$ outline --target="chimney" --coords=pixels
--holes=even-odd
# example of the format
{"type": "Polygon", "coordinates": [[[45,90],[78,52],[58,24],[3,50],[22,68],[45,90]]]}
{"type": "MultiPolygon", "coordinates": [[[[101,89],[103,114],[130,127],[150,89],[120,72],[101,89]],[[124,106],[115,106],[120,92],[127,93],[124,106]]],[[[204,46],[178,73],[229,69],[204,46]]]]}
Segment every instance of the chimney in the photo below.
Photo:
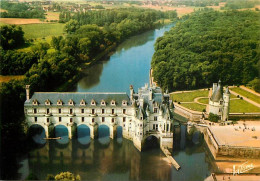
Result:
{"type": "Polygon", "coordinates": [[[133,85],[130,85],[130,100],[132,101],[133,100],[133,96],[134,92],[133,85]]]}
{"type": "Polygon", "coordinates": [[[152,101],[153,97],[153,92],[151,88],[150,87],[149,94],[149,100],[152,101]]]}
{"type": "Polygon", "coordinates": [[[30,85],[26,85],[26,100],[29,100],[30,98],[30,88],[29,90],[30,85]]]}

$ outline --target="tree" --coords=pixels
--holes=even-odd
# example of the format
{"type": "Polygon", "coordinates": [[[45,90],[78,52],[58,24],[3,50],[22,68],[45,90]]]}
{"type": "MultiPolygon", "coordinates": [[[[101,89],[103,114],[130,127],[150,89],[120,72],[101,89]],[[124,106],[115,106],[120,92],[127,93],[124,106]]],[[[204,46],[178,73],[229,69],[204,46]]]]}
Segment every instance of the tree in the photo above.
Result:
{"type": "Polygon", "coordinates": [[[78,175],[76,176],[70,172],[62,172],[60,173],[55,176],[55,180],[81,180],[80,176],[78,175]]]}
{"type": "Polygon", "coordinates": [[[71,34],[72,33],[73,33],[80,27],[78,21],[74,20],[69,20],[65,25],[65,26],[64,28],[66,32],[71,34]]]}
{"type": "Polygon", "coordinates": [[[0,43],[3,48],[3,49],[8,50],[6,49],[11,49],[16,48],[24,44],[25,43],[24,36],[24,32],[23,32],[21,27],[20,26],[12,25],[3,25],[5,26],[0,26],[0,43]]]}
{"type": "Polygon", "coordinates": [[[218,122],[219,118],[219,116],[215,114],[211,113],[209,113],[209,118],[208,116],[209,121],[214,122],[218,122]]]}

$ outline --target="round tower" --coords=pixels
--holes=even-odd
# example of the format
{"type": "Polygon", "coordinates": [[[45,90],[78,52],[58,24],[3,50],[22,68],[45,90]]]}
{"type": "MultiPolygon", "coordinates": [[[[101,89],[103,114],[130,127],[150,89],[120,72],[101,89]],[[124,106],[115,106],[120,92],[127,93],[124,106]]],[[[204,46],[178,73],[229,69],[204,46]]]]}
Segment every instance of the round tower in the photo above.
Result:
{"type": "Polygon", "coordinates": [[[224,106],[223,104],[222,118],[222,121],[228,121],[229,114],[230,100],[230,94],[228,86],[223,94],[223,98],[224,104],[223,102],[224,106]]]}

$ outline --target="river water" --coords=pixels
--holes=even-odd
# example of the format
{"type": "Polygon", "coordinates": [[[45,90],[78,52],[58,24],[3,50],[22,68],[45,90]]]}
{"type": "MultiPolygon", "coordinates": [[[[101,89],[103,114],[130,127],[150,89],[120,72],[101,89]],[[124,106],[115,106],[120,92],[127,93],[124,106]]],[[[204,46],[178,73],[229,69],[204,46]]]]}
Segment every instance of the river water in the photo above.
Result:
{"type": "MultiPolygon", "coordinates": [[[[181,167],[181,170],[176,171],[174,167],[170,165],[164,155],[159,148],[154,148],[140,153],[133,145],[131,141],[124,139],[119,133],[117,138],[112,141],[109,137],[109,133],[106,127],[102,128],[102,133],[97,140],[91,140],[89,136],[89,130],[85,127],[78,127],[78,139],[68,140],[65,127],[56,129],[56,135],[63,137],[62,141],[56,140],[42,141],[43,132],[33,136],[32,142],[39,142],[38,147],[17,160],[21,166],[18,171],[19,179],[25,179],[29,173],[34,173],[40,179],[45,179],[48,174],[56,174],[63,171],[69,171],[75,174],[79,174],[82,180],[106,180],[110,181],[119,180],[151,180],[198,181],[203,180],[210,175],[212,171],[216,171],[214,164],[201,135],[197,132],[190,136],[187,135],[186,126],[182,124],[176,136],[173,153],[174,157],[181,167]]],[[[129,92],[129,85],[132,84],[136,90],[140,87],[149,82],[149,72],[151,59],[154,52],[154,46],[155,41],[158,37],[162,36],[164,32],[169,30],[172,25],[167,25],[160,29],[153,30],[131,38],[120,45],[110,57],[109,60],[104,60],[89,68],[85,72],[88,76],[81,79],[76,85],[75,91],[82,92],[86,91],[91,92],[95,91],[102,92],[129,92]]]]}

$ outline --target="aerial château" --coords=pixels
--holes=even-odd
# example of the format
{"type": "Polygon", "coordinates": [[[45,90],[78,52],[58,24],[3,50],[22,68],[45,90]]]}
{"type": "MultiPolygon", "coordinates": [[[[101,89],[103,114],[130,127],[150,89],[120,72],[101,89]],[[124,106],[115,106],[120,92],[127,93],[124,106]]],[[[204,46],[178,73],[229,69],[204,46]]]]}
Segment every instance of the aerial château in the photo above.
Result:
{"type": "Polygon", "coordinates": [[[209,113],[212,113],[219,116],[222,122],[223,121],[228,121],[230,100],[230,94],[228,86],[223,94],[223,88],[221,84],[221,81],[217,82],[219,83],[213,83],[212,94],[212,95],[209,99],[209,113]]]}
{"type": "Polygon", "coordinates": [[[127,93],[115,92],[47,92],[35,92],[30,99],[29,90],[29,85],[26,86],[26,100],[24,104],[24,108],[26,120],[29,126],[36,124],[40,125],[44,128],[46,137],[49,137],[49,126],[64,125],[68,130],[69,138],[72,138],[72,126],[74,125],[78,126],[84,124],[90,128],[90,137],[95,139],[98,135],[98,126],[105,125],[109,127],[110,137],[113,139],[116,135],[117,126],[122,126],[123,137],[132,140],[136,148],[140,151],[142,150],[145,140],[150,136],[155,136],[160,142],[160,147],[165,147],[172,148],[173,146],[172,119],[173,121],[172,112],[173,105],[169,98],[169,94],[164,94],[160,88],[155,86],[149,87],[147,83],[144,87],[138,89],[138,93],[135,93],[132,84],[130,87],[130,97],[127,93]]]}

